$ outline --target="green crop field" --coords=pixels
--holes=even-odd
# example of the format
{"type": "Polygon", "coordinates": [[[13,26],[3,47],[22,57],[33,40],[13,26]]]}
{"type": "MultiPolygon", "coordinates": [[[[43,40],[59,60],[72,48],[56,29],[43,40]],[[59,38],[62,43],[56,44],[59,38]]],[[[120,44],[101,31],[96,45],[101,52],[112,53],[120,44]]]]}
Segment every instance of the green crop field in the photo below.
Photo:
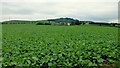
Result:
{"type": "Polygon", "coordinates": [[[95,26],[91,25],[87,25],[71,26],[59,26],[43,25],[23,24],[5,24],[7,25],[2,25],[2,42],[3,40],[2,47],[2,58],[3,56],[2,65],[5,66],[49,66],[93,66],[113,65],[114,65],[118,64],[120,60],[120,55],[118,47],[118,28],[116,27],[95,26]]]}
{"type": "Polygon", "coordinates": [[[0,68],[2,65],[2,25],[0,23],[0,68]]]}

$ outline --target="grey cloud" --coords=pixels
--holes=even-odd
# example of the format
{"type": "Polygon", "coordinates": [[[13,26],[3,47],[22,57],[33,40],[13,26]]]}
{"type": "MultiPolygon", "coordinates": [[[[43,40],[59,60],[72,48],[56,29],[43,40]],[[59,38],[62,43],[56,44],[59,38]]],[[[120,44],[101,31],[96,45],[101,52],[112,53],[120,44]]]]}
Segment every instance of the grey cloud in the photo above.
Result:
{"type": "Polygon", "coordinates": [[[38,19],[39,18],[49,18],[53,17],[51,18],[62,17],[72,17],[82,20],[97,20],[95,21],[99,20],[104,21],[102,20],[107,21],[113,19],[117,19],[117,3],[109,2],[100,2],[102,3],[96,2],[98,3],[94,2],[82,2],[84,3],[76,2],[75,3],[69,2],[64,2],[66,3],[62,2],[61,3],[57,2],[47,2],[43,3],[35,2],[19,2],[21,3],[15,2],[7,2],[3,3],[3,15],[8,16],[6,15],[13,17],[15,16],[16,19],[19,14],[19,17],[17,18],[26,18],[31,17],[31,18],[33,17],[38,19]]]}
{"type": "Polygon", "coordinates": [[[19,9],[21,10],[17,9],[13,10],[8,8],[4,9],[3,10],[3,14],[6,15],[13,14],[14,15],[18,14],[21,15],[19,14],[24,15],[34,14],[34,12],[29,9],[19,9]]]}
{"type": "Polygon", "coordinates": [[[3,14],[6,15],[13,14],[13,15],[17,14],[21,15],[19,14],[23,15],[34,14],[46,14],[44,15],[49,14],[47,15],[52,14],[56,14],[56,12],[54,8],[55,7],[51,8],[51,7],[55,5],[57,3],[33,3],[29,2],[31,3],[2,3],[4,4],[3,7],[3,14]]]}

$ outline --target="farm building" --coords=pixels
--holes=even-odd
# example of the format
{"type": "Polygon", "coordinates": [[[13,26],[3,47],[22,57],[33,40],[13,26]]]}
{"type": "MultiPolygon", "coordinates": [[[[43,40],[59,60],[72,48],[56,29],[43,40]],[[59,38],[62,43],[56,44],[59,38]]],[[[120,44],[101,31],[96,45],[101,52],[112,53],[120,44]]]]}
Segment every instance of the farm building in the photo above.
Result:
{"type": "Polygon", "coordinates": [[[59,23],[51,23],[51,25],[70,25],[70,23],[61,22],[59,23]]]}
{"type": "Polygon", "coordinates": [[[87,24],[94,23],[93,21],[78,21],[83,24],[87,24]]]}

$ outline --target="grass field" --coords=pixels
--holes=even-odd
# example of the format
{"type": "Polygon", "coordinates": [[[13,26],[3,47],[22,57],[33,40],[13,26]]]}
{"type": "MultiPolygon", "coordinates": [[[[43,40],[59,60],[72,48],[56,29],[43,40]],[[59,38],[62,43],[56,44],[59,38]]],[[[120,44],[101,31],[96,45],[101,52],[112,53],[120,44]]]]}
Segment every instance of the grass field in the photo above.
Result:
{"type": "Polygon", "coordinates": [[[2,46],[3,52],[2,50],[3,62],[3,66],[47,66],[101,66],[106,64],[109,65],[118,63],[118,61],[120,61],[119,55],[120,57],[118,46],[118,29],[117,27],[113,27],[95,26],[89,25],[69,26],[60,26],[40,25],[34,25],[26,24],[28,25],[22,24],[23,25],[18,24],[18,25],[13,24],[9,24],[7,25],[3,25],[2,28],[2,38],[3,42],[2,46]]]}

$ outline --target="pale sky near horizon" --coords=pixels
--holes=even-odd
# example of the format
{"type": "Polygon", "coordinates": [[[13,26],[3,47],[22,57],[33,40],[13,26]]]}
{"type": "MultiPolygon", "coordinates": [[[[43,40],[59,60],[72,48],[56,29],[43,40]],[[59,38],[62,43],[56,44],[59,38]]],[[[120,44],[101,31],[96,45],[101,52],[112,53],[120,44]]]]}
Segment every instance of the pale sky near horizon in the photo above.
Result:
{"type": "Polygon", "coordinates": [[[81,20],[94,21],[101,21],[110,22],[117,21],[118,17],[118,0],[113,0],[115,1],[111,0],[107,1],[108,0],[93,0],[89,1],[85,0],[87,1],[79,0],[62,0],[58,1],[54,0],[43,0],[45,1],[39,0],[28,0],[30,1],[26,0],[21,1],[19,0],[5,0],[1,2],[2,6],[2,14],[1,12],[2,16],[2,17],[1,21],[8,20],[9,20],[9,18],[12,20],[37,20],[50,19],[64,17],[68,17],[81,20]]]}

